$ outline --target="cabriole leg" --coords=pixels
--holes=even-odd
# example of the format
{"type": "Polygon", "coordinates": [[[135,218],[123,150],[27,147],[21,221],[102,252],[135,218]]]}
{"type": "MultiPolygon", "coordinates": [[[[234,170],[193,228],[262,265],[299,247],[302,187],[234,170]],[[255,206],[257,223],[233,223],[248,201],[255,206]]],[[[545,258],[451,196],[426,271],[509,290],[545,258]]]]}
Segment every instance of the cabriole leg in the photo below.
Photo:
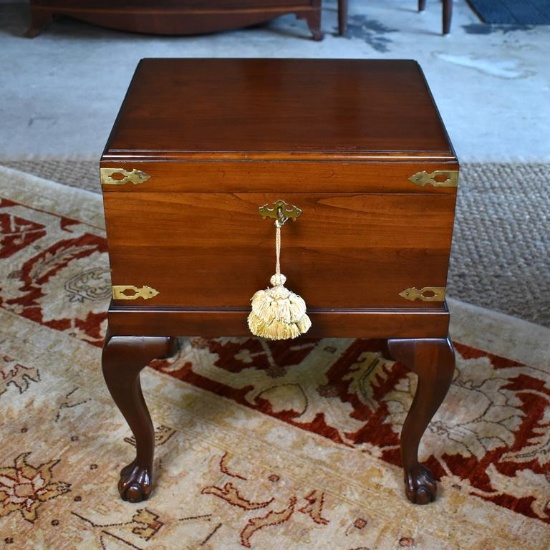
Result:
{"type": "Polygon", "coordinates": [[[420,440],[447,393],[453,378],[455,363],[454,351],[450,339],[440,339],[388,340],[388,349],[393,358],[401,362],[418,375],[417,390],[401,433],[401,451],[404,471],[406,497],[415,504],[427,504],[435,500],[437,489],[436,483],[430,470],[418,462],[418,451],[420,440]]]}
{"type": "Polygon", "coordinates": [[[139,502],[148,498],[151,491],[154,450],[154,430],[150,415],[142,393],[140,378],[140,371],[153,360],[172,356],[176,347],[176,339],[165,337],[133,337],[108,335],[103,349],[102,362],[104,378],[113,399],[126,420],[136,440],[136,458],[121,471],[118,487],[122,499],[132,502],[139,502]]]}

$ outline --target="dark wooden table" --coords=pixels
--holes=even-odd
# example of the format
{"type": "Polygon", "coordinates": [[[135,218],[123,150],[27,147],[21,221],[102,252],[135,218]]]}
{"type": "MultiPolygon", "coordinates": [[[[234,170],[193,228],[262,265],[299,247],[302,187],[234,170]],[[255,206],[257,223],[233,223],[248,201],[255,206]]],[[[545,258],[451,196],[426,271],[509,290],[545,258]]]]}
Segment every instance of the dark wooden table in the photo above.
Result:
{"type": "Polygon", "coordinates": [[[324,37],[321,28],[321,0],[119,0],[30,0],[31,23],[26,33],[27,37],[34,38],[57,15],[65,15],[94,24],[119,30],[143,33],[166,35],[189,35],[216,32],[259,24],[288,13],[305,20],[314,39],[319,41],[324,37]]]}
{"type": "Polygon", "coordinates": [[[300,219],[284,226],[283,267],[291,289],[305,298],[313,325],[307,336],[381,338],[388,340],[388,352],[419,375],[418,388],[400,436],[406,493],[411,501],[423,504],[434,500],[437,486],[429,470],[417,460],[420,439],[447,392],[454,373],[454,353],[448,337],[449,315],[444,298],[451,242],[458,175],[458,163],[422,73],[416,62],[363,60],[155,59],[141,61],[101,159],[101,172],[114,297],[108,312],[109,330],[103,353],[103,369],[110,392],[129,424],[137,441],[137,458],[122,471],[119,487],[122,498],[139,502],[151,492],[154,437],[151,420],[140,388],[139,373],[151,360],[172,354],[176,336],[246,336],[251,295],[266,286],[274,269],[274,228],[258,214],[261,206],[283,200],[302,209],[300,219]]]}

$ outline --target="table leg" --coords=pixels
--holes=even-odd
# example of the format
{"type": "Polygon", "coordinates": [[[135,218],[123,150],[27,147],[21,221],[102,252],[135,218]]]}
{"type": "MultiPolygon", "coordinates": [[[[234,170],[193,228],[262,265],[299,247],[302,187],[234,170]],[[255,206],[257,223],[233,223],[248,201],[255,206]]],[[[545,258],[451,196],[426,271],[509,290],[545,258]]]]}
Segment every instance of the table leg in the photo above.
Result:
{"type": "Polygon", "coordinates": [[[404,470],[406,497],[415,504],[427,504],[435,500],[437,485],[430,470],[418,462],[418,448],[422,436],[446,395],[453,378],[455,362],[454,350],[449,339],[418,339],[404,340],[396,339],[388,340],[388,348],[391,355],[418,375],[417,390],[401,433],[401,451],[404,470]]]}
{"type": "Polygon", "coordinates": [[[25,33],[25,37],[30,38],[34,38],[39,35],[44,27],[52,21],[53,17],[53,12],[48,9],[37,8],[37,7],[31,5],[30,9],[31,21],[29,27],[25,33]]]}
{"type": "Polygon", "coordinates": [[[319,11],[297,12],[295,17],[300,18],[305,20],[312,35],[313,40],[317,41],[321,41],[324,37],[324,33],[321,29],[321,9],[317,10],[319,11]]]}
{"type": "Polygon", "coordinates": [[[122,498],[131,502],[139,502],[148,498],[151,490],[154,449],[154,430],[150,415],[141,388],[140,373],[153,359],[170,357],[176,350],[176,339],[165,337],[133,337],[108,335],[103,349],[102,362],[104,378],[113,399],[126,420],[136,440],[136,458],[121,471],[118,489],[122,498]]]}
{"type": "Polygon", "coordinates": [[[348,0],[338,0],[338,30],[340,36],[345,36],[347,30],[348,18],[348,0]]]}
{"type": "Polygon", "coordinates": [[[453,0],[443,0],[443,12],[442,16],[443,20],[443,34],[449,34],[450,32],[452,15],[453,5],[453,0]]]}

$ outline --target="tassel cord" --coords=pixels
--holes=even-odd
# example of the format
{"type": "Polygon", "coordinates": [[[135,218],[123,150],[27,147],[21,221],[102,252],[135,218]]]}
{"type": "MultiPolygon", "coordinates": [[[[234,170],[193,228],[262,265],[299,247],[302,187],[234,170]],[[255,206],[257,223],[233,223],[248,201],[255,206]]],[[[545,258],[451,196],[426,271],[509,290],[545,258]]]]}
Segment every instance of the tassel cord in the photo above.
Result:
{"type": "Polygon", "coordinates": [[[281,244],[281,231],[282,223],[278,220],[275,221],[276,231],[276,275],[279,277],[281,274],[280,262],[281,244]]]}

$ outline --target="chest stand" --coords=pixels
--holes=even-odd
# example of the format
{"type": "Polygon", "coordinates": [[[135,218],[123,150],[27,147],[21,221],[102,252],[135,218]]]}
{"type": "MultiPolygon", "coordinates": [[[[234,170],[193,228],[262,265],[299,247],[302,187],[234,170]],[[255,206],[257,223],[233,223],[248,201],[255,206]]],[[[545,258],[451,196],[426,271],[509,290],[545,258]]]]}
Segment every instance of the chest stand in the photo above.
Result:
{"type": "MultiPolygon", "coordinates": [[[[109,334],[106,339],[102,359],[103,371],[107,386],[116,404],[128,423],[136,442],[136,458],[122,469],[118,486],[122,499],[132,502],[140,502],[148,498],[152,490],[154,447],[154,431],[150,415],[141,388],[139,372],[153,360],[171,357],[177,350],[176,339],[168,337],[146,337],[118,336],[109,334]]],[[[437,488],[433,475],[427,467],[419,463],[418,452],[420,441],[429,423],[445,397],[453,377],[455,360],[452,345],[448,338],[428,339],[388,339],[388,350],[391,355],[418,375],[417,389],[401,433],[401,452],[404,471],[405,491],[408,499],[414,504],[427,504],[435,499],[437,488]]]]}

